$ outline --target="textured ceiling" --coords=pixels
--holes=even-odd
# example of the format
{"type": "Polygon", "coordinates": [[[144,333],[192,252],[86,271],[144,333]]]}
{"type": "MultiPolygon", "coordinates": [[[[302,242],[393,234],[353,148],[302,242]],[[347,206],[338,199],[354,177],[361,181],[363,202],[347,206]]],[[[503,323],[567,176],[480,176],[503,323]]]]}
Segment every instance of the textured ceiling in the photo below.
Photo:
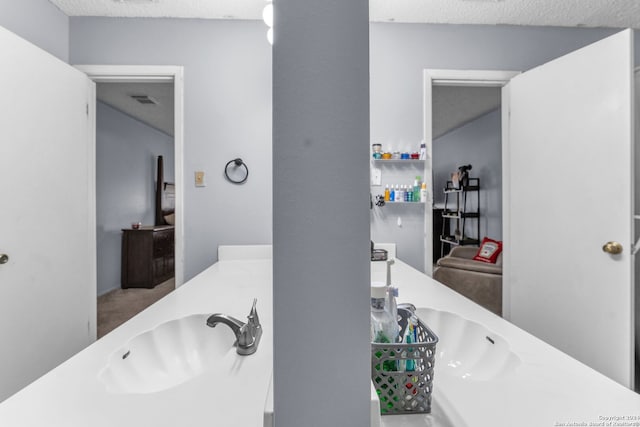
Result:
{"type": "MultiPolygon", "coordinates": [[[[572,26],[632,28],[640,29],[640,1],[636,0],[370,0],[370,17],[371,21],[394,22],[420,22],[424,23],[538,25],[543,26],[572,26]]],[[[265,0],[49,0],[70,16],[152,17],[204,18],[223,19],[261,19],[265,0]]]]}
{"type": "Polygon", "coordinates": [[[69,16],[96,16],[119,17],[164,17],[187,18],[224,19],[262,19],[262,10],[266,4],[265,0],[132,0],[128,1],[112,0],[49,0],[69,16]]]}
{"type": "Polygon", "coordinates": [[[500,107],[501,103],[501,87],[439,86],[433,86],[432,98],[433,110],[432,127],[432,137],[434,140],[459,127],[471,121],[500,107]]]}
{"type": "Polygon", "coordinates": [[[370,18],[374,21],[419,22],[461,24],[498,24],[521,25],[559,26],[577,27],[575,26],[598,27],[640,28],[640,2],[636,0],[370,0],[370,18]]]}
{"type": "Polygon", "coordinates": [[[125,113],[150,126],[161,131],[170,136],[174,136],[174,98],[173,83],[98,83],[96,86],[96,96],[98,100],[120,111],[125,113]],[[132,95],[146,95],[157,101],[157,105],[141,104],[130,97],[132,95]]]}

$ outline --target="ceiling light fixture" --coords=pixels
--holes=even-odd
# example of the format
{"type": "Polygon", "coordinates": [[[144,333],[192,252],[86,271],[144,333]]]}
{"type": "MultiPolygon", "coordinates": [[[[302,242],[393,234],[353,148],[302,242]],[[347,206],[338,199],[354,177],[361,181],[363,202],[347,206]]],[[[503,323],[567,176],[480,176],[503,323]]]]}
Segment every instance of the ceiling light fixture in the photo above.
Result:
{"type": "Polygon", "coordinates": [[[267,32],[267,39],[271,45],[273,45],[274,35],[274,8],[273,4],[271,0],[267,0],[268,3],[263,10],[262,16],[265,23],[269,28],[267,32]]]}
{"type": "Polygon", "coordinates": [[[271,28],[273,27],[273,3],[268,3],[263,10],[263,19],[266,25],[271,28]]]}

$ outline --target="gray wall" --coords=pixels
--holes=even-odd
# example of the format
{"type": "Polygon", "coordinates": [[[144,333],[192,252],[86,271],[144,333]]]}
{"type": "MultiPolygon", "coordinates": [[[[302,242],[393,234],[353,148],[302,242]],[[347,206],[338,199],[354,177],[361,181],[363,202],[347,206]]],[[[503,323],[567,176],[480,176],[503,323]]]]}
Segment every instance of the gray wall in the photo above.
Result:
{"type": "MultiPolygon", "coordinates": [[[[375,199],[377,195],[383,195],[387,184],[392,185],[412,185],[416,176],[420,176],[424,182],[424,163],[391,163],[379,162],[374,165],[382,171],[381,186],[370,186],[374,202],[374,206],[370,213],[371,232],[372,240],[376,243],[397,243],[397,257],[415,268],[422,270],[424,263],[424,253],[422,245],[425,209],[427,205],[422,203],[387,203],[381,207],[375,206],[375,199]]],[[[383,151],[388,150],[388,145],[394,150],[401,148],[397,144],[383,144],[383,151]]],[[[413,146],[411,151],[415,151],[417,147],[413,146]]]]}
{"type": "MultiPolygon", "coordinates": [[[[185,66],[185,244],[186,280],[216,260],[216,247],[220,244],[271,243],[271,118],[271,50],[265,39],[265,25],[257,21],[226,21],[150,19],[71,18],[71,63],[116,64],[164,64],[185,66]],[[245,186],[231,186],[222,178],[222,168],[227,160],[241,155],[251,169],[251,177],[245,186]],[[195,189],[192,182],[193,172],[200,169],[207,173],[208,187],[195,189]]],[[[368,151],[371,141],[416,147],[422,138],[422,70],[426,68],[473,68],[526,70],[614,33],[612,29],[577,29],[501,26],[470,26],[373,23],[370,28],[371,139],[365,142],[368,151]]],[[[420,269],[424,256],[422,240],[423,222],[413,213],[404,218],[402,231],[389,236],[378,231],[386,228],[372,219],[372,236],[375,241],[395,241],[398,245],[398,255],[420,269]]]]}
{"type": "MultiPolygon", "coordinates": [[[[502,171],[501,142],[502,138],[501,119],[501,110],[495,110],[442,136],[433,142],[433,169],[436,206],[444,205],[444,195],[442,191],[452,172],[462,165],[471,164],[473,167],[469,174],[474,178],[480,178],[481,190],[479,194],[480,208],[480,239],[487,237],[502,241],[502,171]]],[[[478,198],[474,192],[467,194],[468,211],[476,210],[478,198]]],[[[477,220],[469,219],[465,228],[471,237],[478,237],[475,232],[477,220]]],[[[456,196],[452,194],[448,197],[452,202],[456,196]]]]}
{"type": "Polygon", "coordinates": [[[67,63],[69,55],[69,18],[48,0],[0,0],[0,25],[52,54],[67,63]]]}
{"type": "Polygon", "coordinates": [[[274,113],[273,153],[274,219],[273,276],[274,312],[274,393],[275,425],[279,427],[370,426],[370,384],[370,266],[368,200],[369,141],[368,50],[369,43],[368,0],[277,0],[275,4],[277,28],[273,54],[274,113]]]}
{"type": "Polygon", "coordinates": [[[146,225],[153,225],[155,218],[155,184],[157,156],[162,155],[164,159],[164,174],[166,182],[174,182],[174,151],[173,138],[136,120],[105,104],[98,101],[96,123],[96,179],[97,225],[97,253],[98,261],[97,294],[101,295],[120,286],[121,258],[121,242],[122,228],[129,228],[133,222],[141,222],[146,225]]]}
{"type": "MultiPolygon", "coordinates": [[[[372,23],[370,34],[371,141],[411,147],[417,146],[423,137],[423,69],[474,69],[527,70],[603,38],[618,31],[611,29],[499,26],[372,23]]],[[[390,218],[372,215],[372,240],[379,242],[397,242],[398,257],[422,270],[424,262],[423,235],[424,221],[416,216],[403,217],[403,226],[400,230],[394,223],[395,216],[391,216],[391,225],[385,224],[390,218]]],[[[640,38],[636,32],[636,52],[640,52],[640,38]]]]}
{"type": "MultiPolygon", "coordinates": [[[[216,249],[218,244],[271,243],[271,147],[270,143],[271,67],[270,46],[264,42],[264,25],[260,22],[156,19],[68,18],[47,0],[0,0],[0,24],[62,59],[76,63],[111,64],[182,65],[186,66],[185,125],[185,280],[217,260],[216,249]],[[223,181],[221,169],[225,162],[240,154],[251,167],[251,179],[243,187],[232,187],[223,181]],[[195,169],[207,172],[208,187],[195,189],[191,179],[195,169]]],[[[427,68],[485,68],[526,70],[616,32],[611,29],[579,29],[502,26],[395,24],[373,23],[370,27],[371,140],[416,146],[422,138],[422,69],[427,68]]],[[[398,242],[398,254],[418,268],[424,257],[421,240],[423,224],[408,217],[402,233],[393,233],[393,241],[398,242]]],[[[372,238],[377,241],[390,241],[389,237],[378,231],[387,228],[372,217],[372,238]]],[[[636,32],[636,58],[640,57],[640,33],[636,32]]]]}
{"type": "Polygon", "coordinates": [[[185,142],[184,161],[185,183],[185,281],[217,260],[217,246],[221,244],[271,244],[272,195],[271,174],[271,46],[267,43],[265,24],[257,21],[224,21],[181,19],[139,19],[71,18],[71,62],[75,64],[121,64],[184,65],[185,99],[185,142]],[[226,163],[236,157],[242,157],[250,169],[249,179],[245,185],[233,185],[224,180],[223,169],[226,163]],[[207,187],[194,187],[195,170],[205,171],[207,187]]]}

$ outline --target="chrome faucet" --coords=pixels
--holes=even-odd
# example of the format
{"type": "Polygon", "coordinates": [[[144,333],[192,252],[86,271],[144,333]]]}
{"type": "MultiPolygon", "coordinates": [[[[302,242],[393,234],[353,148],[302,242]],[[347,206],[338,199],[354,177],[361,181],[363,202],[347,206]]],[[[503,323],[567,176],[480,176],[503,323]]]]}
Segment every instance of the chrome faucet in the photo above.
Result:
{"type": "Polygon", "coordinates": [[[214,328],[217,324],[222,323],[230,327],[236,336],[237,353],[241,355],[250,355],[256,352],[262,333],[262,329],[256,309],[257,299],[254,299],[250,313],[247,317],[248,321],[245,323],[235,318],[225,314],[217,313],[210,316],[207,320],[207,325],[214,328]]]}

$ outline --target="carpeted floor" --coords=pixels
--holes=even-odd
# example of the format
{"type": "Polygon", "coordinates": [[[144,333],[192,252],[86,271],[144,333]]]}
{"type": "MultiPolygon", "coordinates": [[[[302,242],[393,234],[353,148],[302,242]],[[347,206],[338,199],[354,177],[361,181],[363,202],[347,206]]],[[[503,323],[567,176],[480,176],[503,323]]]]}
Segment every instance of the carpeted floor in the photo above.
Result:
{"type": "Polygon", "coordinates": [[[120,289],[115,289],[97,298],[97,338],[100,338],[107,334],[175,289],[175,282],[173,278],[151,289],[138,288],[120,289]]]}

